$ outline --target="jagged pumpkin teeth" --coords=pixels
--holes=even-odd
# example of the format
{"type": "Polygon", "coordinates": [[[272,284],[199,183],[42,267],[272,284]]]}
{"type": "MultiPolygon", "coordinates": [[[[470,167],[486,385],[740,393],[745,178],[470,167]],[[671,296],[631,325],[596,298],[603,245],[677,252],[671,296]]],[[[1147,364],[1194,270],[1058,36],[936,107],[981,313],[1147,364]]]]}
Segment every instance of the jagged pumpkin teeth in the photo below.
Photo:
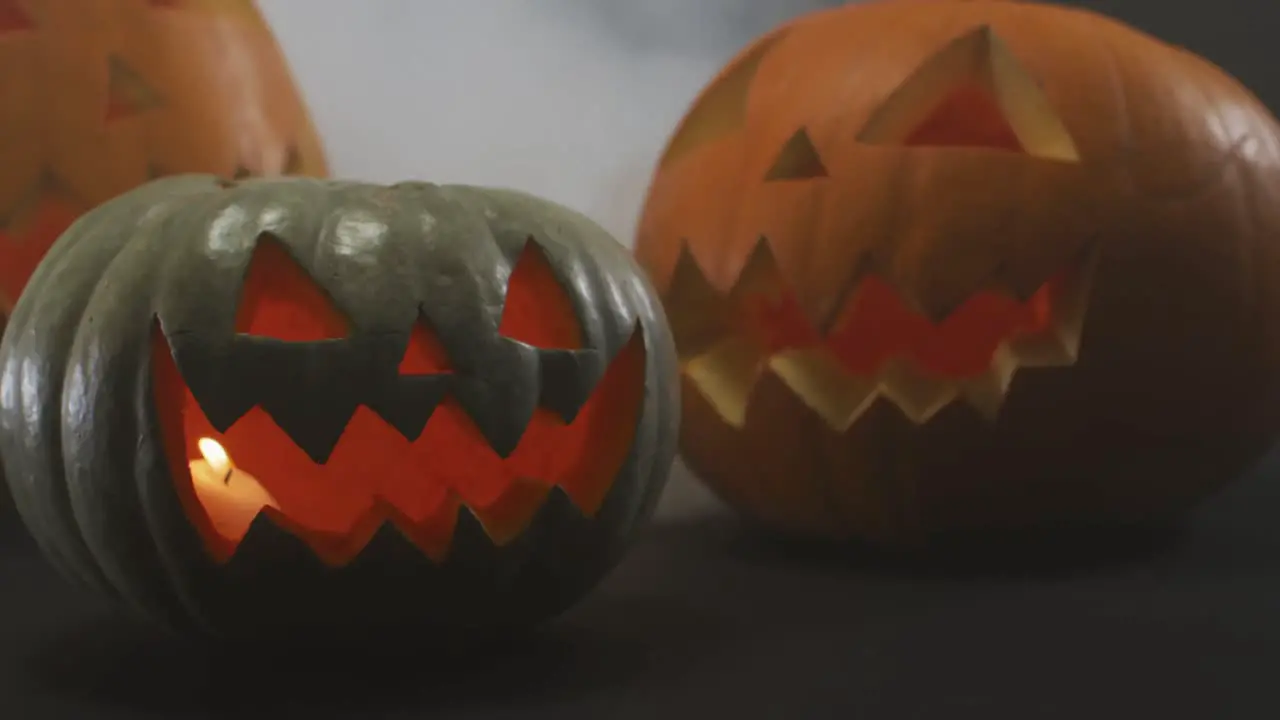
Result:
{"type": "Polygon", "coordinates": [[[742,50],[705,88],[678,125],[656,167],[637,231],[636,253],[662,293],[685,371],[681,452],[687,464],[733,505],[767,525],[801,534],[907,543],[947,531],[1144,520],[1182,511],[1244,469],[1280,430],[1280,130],[1271,114],[1233,79],[1204,60],[1096,13],[1049,4],[995,0],[910,2],[891,0],[830,9],[785,23],[742,50]]]}
{"type": "Polygon", "coordinates": [[[39,482],[14,486],[15,500],[49,554],[73,576],[161,620],[230,636],[267,632],[278,625],[339,630],[375,624],[400,632],[519,625],[562,610],[606,571],[649,512],[673,459],[676,356],[657,301],[620,245],[581,215],[523,193],[414,182],[387,187],[297,179],[231,181],[193,175],[156,181],[99,207],[66,233],[46,262],[58,264],[57,279],[38,273],[14,312],[9,339],[0,347],[1,445],[8,466],[39,482]],[[47,442],[49,432],[83,439],[73,446],[47,442]]]}

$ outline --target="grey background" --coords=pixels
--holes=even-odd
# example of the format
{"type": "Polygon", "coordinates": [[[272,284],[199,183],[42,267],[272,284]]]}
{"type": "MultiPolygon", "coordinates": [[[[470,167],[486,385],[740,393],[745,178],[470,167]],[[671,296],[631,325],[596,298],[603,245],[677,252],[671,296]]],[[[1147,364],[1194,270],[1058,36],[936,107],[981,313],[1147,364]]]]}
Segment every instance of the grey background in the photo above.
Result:
{"type": "MultiPolygon", "coordinates": [[[[260,0],[312,109],[336,175],[375,181],[421,179],[511,186],[537,193],[584,211],[629,244],[652,164],[671,130],[699,89],[743,44],[787,18],[839,2],[819,0],[260,0]]],[[[1216,0],[1212,3],[1145,0],[1086,0],[1072,4],[1098,9],[1203,54],[1229,70],[1275,106],[1280,100],[1280,74],[1271,60],[1280,6],[1260,0],[1216,0]]],[[[700,513],[716,503],[679,465],[659,513],[666,518],[700,513]]]]}

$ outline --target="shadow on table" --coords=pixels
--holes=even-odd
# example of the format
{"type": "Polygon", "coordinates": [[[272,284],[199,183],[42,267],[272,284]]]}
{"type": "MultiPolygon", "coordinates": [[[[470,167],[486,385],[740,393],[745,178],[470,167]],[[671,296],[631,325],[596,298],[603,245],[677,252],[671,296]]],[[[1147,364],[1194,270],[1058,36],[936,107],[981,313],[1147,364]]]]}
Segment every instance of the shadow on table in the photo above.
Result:
{"type": "Polygon", "coordinates": [[[860,575],[931,577],[935,579],[1046,578],[1096,574],[1161,563],[1213,567],[1252,562],[1280,551],[1280,534],[1275,518],[1280,511],[1280,444],[1242,475],[1179,520],[1147,526],[1069,529],[961,535],[937,538],[925,549],[912,551],[894,550],[854,542],[839,544],[781,538],[728,519],[726,510],[698,520],[681,531],[692,535],[687,542],[718,542],[723,553],[747,562],[857,571],[860,575]]]}
{"type": "Polygon", "coordinates": [[[1026,577],[1031,578],[1066,577],[1147,563],[1178,554],[1185,548],[1191,534],[1187,524],[1168,524],[1140,527],[965,534],[936,538],[923,548],[895,549],[856,541],[834,542],[782,537],[734,518],[725,510],[671,522],[663,529],[668,541],[688,547],[700,547],[750,565],[777,566],[890,578],[917,577],[953,580],[1026,577]]]}
{"type": "Polygon", "coordinates": [[[5,507],[4,500],[0,500],[0,549],[11,548],[15,550],[21,550],[34,549],[34,542],[26,530],[16,512],[11,506],[5,507]]]}
{"type": "Polygon", "coordinates": [[[694,662],[717,647],[716,622],[694,617],[660,600],[613,598],[593,603],[586,623],[572,616],[516,639],[447,656],[428,647],[407,645],[379,655],[348,655],[321,648],[270,655],[221,654],[177,644],[170,639],[144,634],[126,621],[101,618],[48,637],[23,666],[27,675],[42,691],[91,703],[178,716],[215,710],[240,716],[283,711],[316,717],[358,711],[363,715],[403,707],[417,706],[439,712],[463,705],[471,709],[533,703],[582,702],[619,685],[634,683],[636,673],[652,674],[651,663],[660,662],[664,672],[681,673],[680,664],[694,662]],[[682,648],[653,648],[654,626],[684,625],[682,648]]]}
{"type": "Polygon", "coordinates": [[[969,534],[933,538],[927,547],[912,549],[889,548],[856,542],[829,544],[801,540],[771,537],[762,532],[745,530],[735,546],[741,555],[786,562],[814,562],[837,563],[871,573],[896,576],[913,575],[961,580],[967,578],[1030,578],[1063,577],[1137,565],[1176,555],[1188,540],[1189,532],[1184,524],[1142,527],[1085,529],[969,534]]]}
{"type": "MultiPolygon", "coordinates": [[[[1256,577],[1258,568],[1269,568],[1280,541],[1273,518],[1280,501],[1280,484],[1268,473],[1241,484],[1183,526],[952,538],[922,552],[895,552],[857,544],[840,545],[781,540],[747,527],[721,506],[689,507],[652,525],[616,574],[563,620],[500,648],[479,651],[468,657],[442,657],[428,648],[408,645],[376,661],[349,660],[323,651],[275,657],[211,656],[141,635],[135,627],[102,618],[39,634],[37,648],[18,660],[28,682],[59,696],[179,717],[219,710],[233,717],[263,714],[375,716],[405,705],[440,712],[463,707],[473,711],[506,706],[585,707],[591,716],[608,714],[592,709],[619,688],[684,687],[701,668],[700,684],[715,682],[707,668],[742,667],[799,652],[791,637],[819,637],[835,648],[827,663],[838,680],[850,660],[845,646],[831,637],[879,637],[883,644],[918,636],[920,623],[936,617],[925,634],[954,633],[958,649],[999,638],[1019,658],[1029,651],[1019,637],[1035,629],[1069,626],[1071,634],[1053,641],[1090,638],[1074,656],[1082,662],[1110,639],[1099,634],[1098,617],[1112,617],[1095,606],[1054,605],[1057,592],[1037,595],[1042,604],[1030,607],[1003,592],[1004,580],[1052,580],[1114,574],[1132,576],[1139,591],[1109,601],[1148,597],[1159,587],[1146,582],[1174,566],[1197,587],[1214,588],[1217,576],[1256,577]],[[939,602],[951,586],[991,587],[985,602],[939,602]]],[[[1164,597],[1184,616],[1201,611],[1177,603],[1204,601],[1200,595],[1173,593],[1164,597]]],[[[1120,657],[1146,662],[1145,636],[1120,657]]],[[[989,662],[984,667],[998,677],[1023,667],[989,662]]],[[[719,692],[741,692],[736,677],[720,677],[719,692]]],[[[1152,610],[1145,605],[1124,610],[1133,618],[1152,610]]],[[[863,669],[868,673],[883,665],[883,659],[863,669]]]]}

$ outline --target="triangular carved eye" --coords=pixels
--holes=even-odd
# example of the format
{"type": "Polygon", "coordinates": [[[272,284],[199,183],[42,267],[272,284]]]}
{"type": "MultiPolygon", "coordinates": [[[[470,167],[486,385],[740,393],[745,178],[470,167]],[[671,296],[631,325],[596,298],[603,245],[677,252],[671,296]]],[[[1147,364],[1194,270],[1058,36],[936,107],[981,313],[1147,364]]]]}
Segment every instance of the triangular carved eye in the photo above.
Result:
{"type": "Polygon", "coordinates": [[[350,320],[338,309],[333,300],[295,259],[278,239],[265,233],[258,238],[243,284],[237,314],[237,331],[243,334],[292,342],[313,342],[348,337],[350,330],[350,320]]]}
{"type": "Polygon", "coordinates": [[[982,26],[949,43],[911,74],[871,116],[858,139],[867,144],[910,146],[954,146],[983,147],[1015,151],[1043,159],[1075,163],[1080,161],[1076,144],[1038,84],[989,27],[982,26]]]}
{"type": "Polygon", "coordinates": [[[806,129],[801,128],[785,143],[764,178],[765,182],[785,180],[809,179],[827,177],[828,173],[806,129]]]}
{"type": "Polygon", "coordinates": [[[499,335],[542,349],[581,349],[583,345],[582,329],[572,300],[558,279],[545,253],[533,239],[529,237],[509,277],[499,329],[499,335]]]}

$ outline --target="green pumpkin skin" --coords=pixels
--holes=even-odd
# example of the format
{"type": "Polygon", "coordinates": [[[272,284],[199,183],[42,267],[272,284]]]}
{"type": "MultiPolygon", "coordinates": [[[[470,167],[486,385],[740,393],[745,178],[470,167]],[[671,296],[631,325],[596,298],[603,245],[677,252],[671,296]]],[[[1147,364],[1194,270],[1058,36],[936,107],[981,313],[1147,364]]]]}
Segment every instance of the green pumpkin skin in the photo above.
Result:
{"type": "Polygon", "coordinates": [[[157,180],[105,203],[78,220],[56,241],[16,306],[0,349],[0,451],[17,511],[49,560],[74,581],[173,631],[232,640],[298,633],[309,640],[414,633],[463,639],[532,625],[559,614],[581,598],[619,561],[635,532],[652,513],[673,463],[680,413],[673,340],[656,295],[624,247],[584,216],[534,196],[508,190],[408,182],[387,187],[301,178],[226,181],[212,176],[188,175],[157,180]],[[418,307],[429,316],[447,354],[468,357],[492,385],[507,382],[505,400],[476,397],[467,410],[495,446],[514,443],[520,434],[506,406],[573,394],[574,386],[593,382],[635,332],[642,333],[645,356],[644,394],[630,451],[599,511],[589,518],[555,488],[525,533],[498,547],[464,507],[447,558],[437,565],[388,523],[349,565],[322,564],[303,542],[260,516],[229,562],[214,561],[184,512],[165,456],[151,381],[150,339],[157,318],[184,376],[197,365],[198,351],[234,334],[235,296],[259,235],[268,231],[333,296],[353,322],[353,338],[372,329],[407,337],[418,307]],[[576,309],[584,342],[574,377],[512,384],[509,378],[538,377],[539,350],[499,354],[492,340],[509,270],[528,240],[536,243],[576,309]],[[369,219],[386,226],[379,243],[361,253],[335,252],[342,217],[369,219]]]}
{"type": "MultiPolygon", "coordinates": [[[[14,525],[20,524],[14,508],[12,497],[4,480],[2,468],[0,468],[0,537],[7,535],[14,525]]],[[[7,312],[0,312],[0,338],[2,338],[7,324],[7,312]]]]}

